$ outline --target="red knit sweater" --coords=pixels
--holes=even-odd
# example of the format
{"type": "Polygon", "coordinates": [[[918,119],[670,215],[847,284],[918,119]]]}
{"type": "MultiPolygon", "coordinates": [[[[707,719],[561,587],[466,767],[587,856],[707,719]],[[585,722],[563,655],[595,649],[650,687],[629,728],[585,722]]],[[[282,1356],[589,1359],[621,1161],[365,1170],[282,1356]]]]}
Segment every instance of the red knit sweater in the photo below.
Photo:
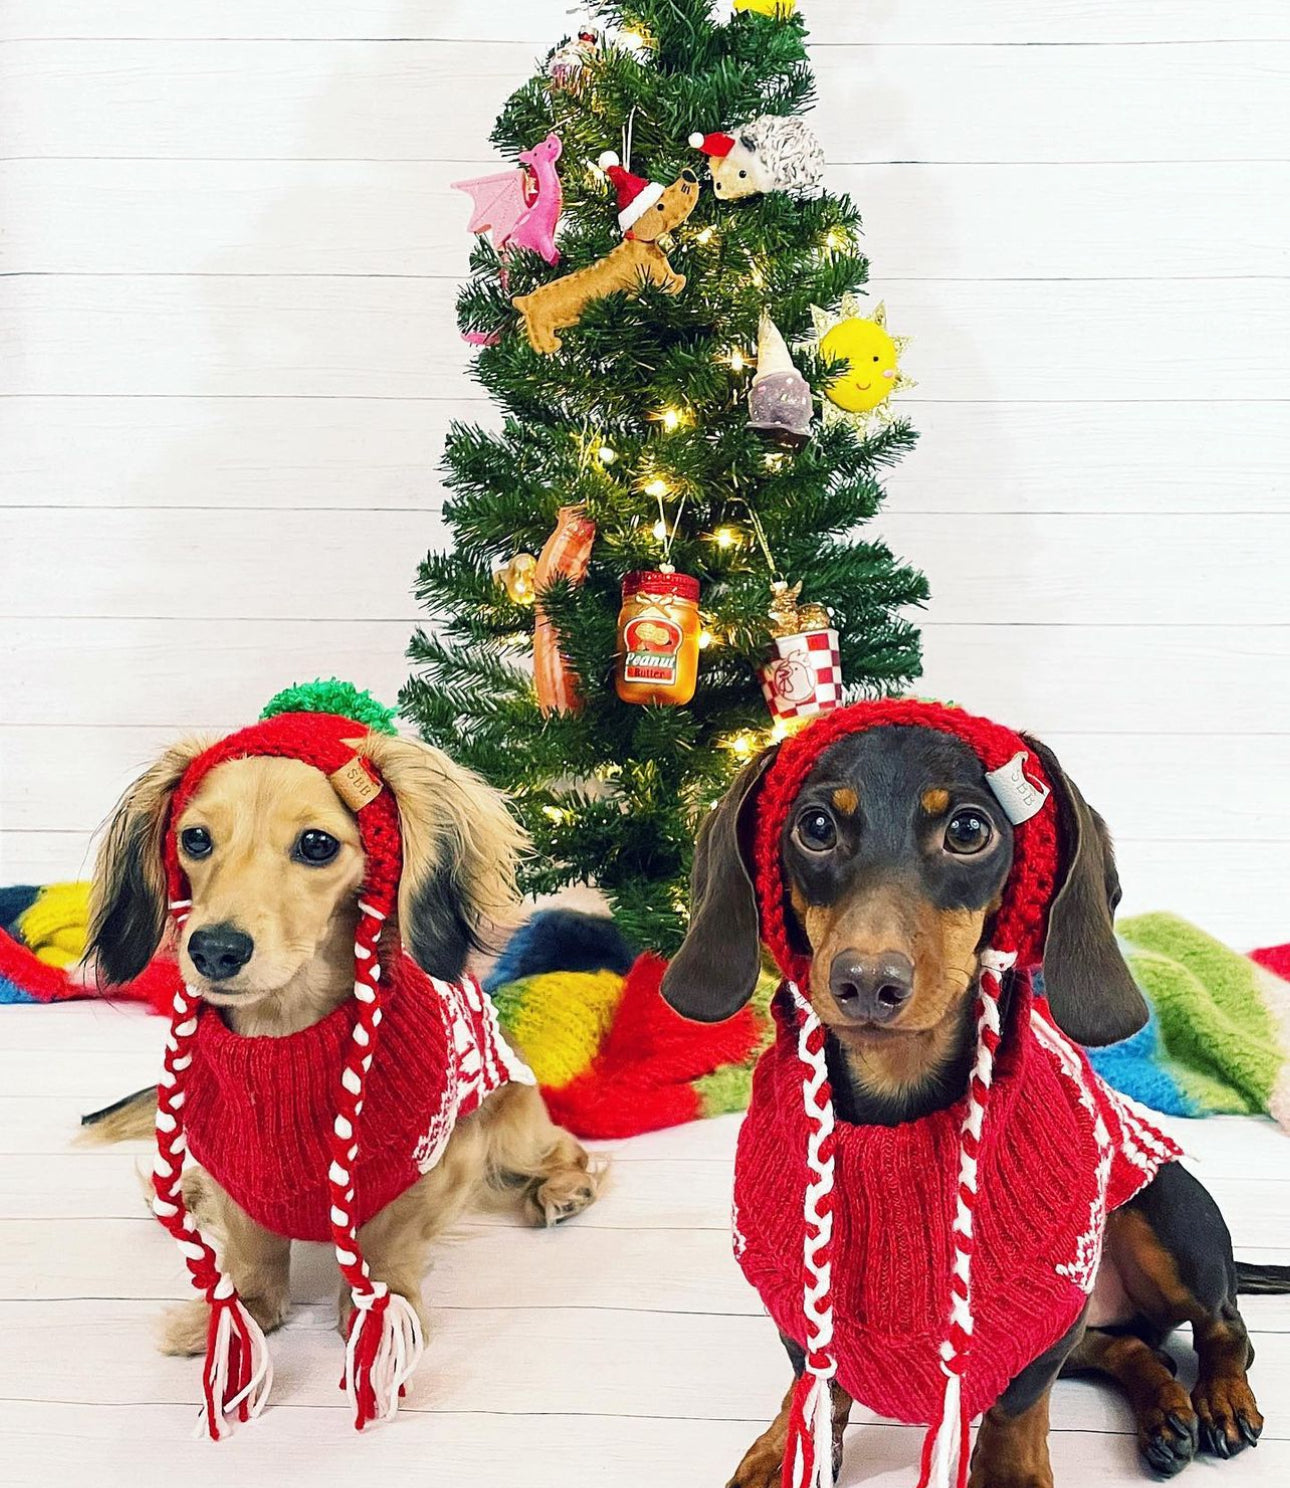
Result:
{"type": "MultiPolygon", "coordinates": [[[[228,1030],[216,1008],[202,1008],[186,1083],[185,1124],[191,1154],[258,1224],[295,1240],[325,1241],[332,1238],[328,1179],[336,1090],[358,1013],[358,1003],[352,999],[303,1032],[284,1037],[242,1037],[228,1030]]],[[[436,1164],[455,1126],[508,1079],[532,1084],[533,1076],[505,1045],[491,1002],[470,977],[458,986],[430,978],[402,953],[383,967],[383,1025],[365,1087],[361,1152],[356,1169],[355,1225],[360,1227],[436,1164]]]]}
{"type": "Polygon", "coordinates": [[[1028,972],[1039,964],[1062,849],[1049,784],[1028,743],[1013,731],[959,709],[910,699],[853,704],[824,716],[781,745],[759,791],[754,839],[755,876],[762,935],[786,979],[807,988],[812,967],[790,938],[780,844],[785,822],[804,780],[829,746],[852,733],[883,726],[924,727],[958,738],[976,753],[989,775],[1021,767],[1028,800],[999,800],[1015,826],[1013,861],[981,973],[996,1011],[1002,998],[999,955],[1018,968],[997,1033],[986,1034],[985,998],[980,999],[977,1061],[965,1099],[952,1108],[894,1127],[829,1124],[806,1110],[815,1067],[803,1064],[792,993],[780,988],[775,1042],[758,1065],[736,1160],[735,1247],[740,1264],[782,1332],[806,1348],[807,1370],[795,1394],[785,1481],[829,1481],[827,1462],[811,1449],[812,1412],[827,1422],[828,1395],[809,1385],[836,1364],[837,1378],[854,1398],[888,1417],[933,1426],[924,1451],[923,1482],[964,1482],[967,1473],[966,1422],[993,1404],[1015,1375],[1070,1330],[1095,1282],[1107,1216],[1181,1153],[1134,1104],[1106,1087],[1032,996],[1028,972]],[[964,1293],[972,1332],[952,1319],[951,1297],[964,1293]],[[979,1124],[979,1141],[966,1134],[973,1113],[979,1124]]]}
{"type": "MultiPolygon", "coordinates": [[[[1096,1276],[1106,1215],[1136,1193],[1179,1149],[1155,1129],[1140,1108],[1102,1084],[1087,1061],[1021,988],[1008,1022],[1017,1033],[1001,1049],[981,1151],[973,1275],[974,1344],[964,1383],[969,1416],[991,1407],[1016,1374],[1065,1334],[1083,1309],[1096,1276]]],[[[839,1382],[853,1397],[881,1415],[922,1425],[936,1420],[945,1387],[937,1353],[944,1331],[962,1107],[958,1105],[913,1122],[890,1127],[837,1124],[834,1250],[835,1341],[839,1382]]],[[[781,997],[776,1006],[779,1035],[756,1068],[751,1105],[739,1139],[735,1186],[735,1251],[741,1267],[782,1332],[802,1342],[802,1197],[806,1182],[806,1119],[791,1011],[781,997]]]]}

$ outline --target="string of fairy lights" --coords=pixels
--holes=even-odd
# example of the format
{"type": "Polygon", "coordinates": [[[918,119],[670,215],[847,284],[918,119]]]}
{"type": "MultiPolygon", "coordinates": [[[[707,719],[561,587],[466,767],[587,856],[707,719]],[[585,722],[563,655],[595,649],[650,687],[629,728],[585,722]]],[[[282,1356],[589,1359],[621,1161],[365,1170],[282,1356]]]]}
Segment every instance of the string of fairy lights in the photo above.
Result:
{"type": "MultiPolygon", "coordinates": [[[[659,548],[658,572],[672,575],[671,551],[687,514],[693,524],[701,504],[701,493],[693,489],[693,480],[668,460],[668,438],[701,429],[704,415],[695,407],[674,399],[645,414],[647,439],[633,458],[617,447],[611,434],[574,430],[580,468],[596,464],[613,486],[645,497],[658,512],[654,518],[641,513],[639,501],[631,503],[630,527],[645,529],[659,548]]],[[[881,305],[871,320],[858,314],[853,298],[845,297],[841,321],[812,306],[816,351],[832,361],[848,361],[847,355],[830,355],[824,341],[841,330],[856,338],[855,325],[875,334],[852,360],[863,361],[866,377],[890,379],[870,403],[846,402],[840,377],[825,390],[823,423],[850,417],[859,429],[891,390],[905,385],[895,361],[901,339],[887,337],[881,305]],[[890,361],[886,370],[869,367],[871,352],[873,362],[890,361]]],[[[791,609],[801,586],[787,589],[752,501],[734,476],[729,497],[709,508],[709,527],[693,535],[724,556],[716,569],[729,572],[730,560],[746,569],[756,551],[769,573],[772,619],[778,604],[791,609]],[[730,513],[729,506],[743,509],[742,518],[730,513]]],[[[553,97],[564,91],[578,97],[600,54],[598,34],[591,29],[552,57],[553,97]]],[[[733,380],[728,399],[721,400],[723,416],[747,394],[746,377],[759,372],[759,352],[735,343],[724,348],[713,359],[728,369],[733,380]]],[[[793,727],[781,714],[764,729],[743,728],[715,741],[739,760],[747,759],[769,742],[783,738],[793,727]]],[[[531,554],[516,554],[498,576],[515,604],[530,607],[537,602],[536,561],[531,554]]],[[[716,258],[724,245],[721,225],[710,223],[701,227],[680,226],[673,235],[701,259],[716,258]]],[[[631,22],[599,37],[613,47],[645,59],[657,44],[643,24],[631,22]]],[[[823,229],[813,251],[826,260],[857,251],[852,227],[835,222],[823,229]]],[[[613,180],[610,169],[622,174],[613,151],[581,163],[587,187],[600,195],[613,180]]],[[[700,611],[699,650],[709,651],[731,638],[711,612],[700,611]]],[[[761,458],[767,477],[783,472],[799,444],[779,439],[779,447],[766,449],[761,458]]],[[[770,263],[750,251],[743,271],[749,284],[764,289],[770,281],[770,263]]],[[[791,10],[791,0],[735,0],[735,9],[784,10],[791,10]]],[[[624,125],[622,159],[629,162],[634,108],[624,125]]],[[[818,619],[838,645],[823,607],[810,604],[818,619]]],[[[785,361],[790,355],[772,324],[785,361]]],[[[692,135],[689,142],[697,148],[700,136],[692,135]]]]}

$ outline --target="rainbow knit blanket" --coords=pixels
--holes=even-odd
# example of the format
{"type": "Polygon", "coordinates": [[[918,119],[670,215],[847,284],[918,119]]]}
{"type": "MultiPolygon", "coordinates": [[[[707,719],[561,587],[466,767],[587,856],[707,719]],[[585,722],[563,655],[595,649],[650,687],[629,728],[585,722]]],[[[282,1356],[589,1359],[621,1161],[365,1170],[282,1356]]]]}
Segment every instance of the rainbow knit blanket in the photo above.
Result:
{"type": "Polygon", "coordinates": [[[1187,1117],[1227,1114],[1270,1114],[1290,1133],[1290,980],[1290,944],[1240,955],[1176,915],[1156,913],[1121,920],[1117,927],[1125,957],[1151,1009],[1150,1021],[1138,1034],[1116,1045],[1088,1051],[1093,1065],[1109,1084],[1157,1111],[1187,1117]]]}
{"type": "MultiPolygon", "coordinates": [[[[554,1118],[585,1139],[616,1139],[747,1107],[752,1069],[768,1035],[769,978],[754,1004],[720,1025],[698,1025],[679,1016],[662,999],[659,985],[666,962],[648,953],[637,956],[606,920],[550,911],[537,915],[514,936],[485,983],[496,1004],[502,1024],[535,1073],[554,1118]]],[[[65,884],[0,891],[0,1003],[59,1001],[96,995],[76,972],[87,940],[88,884],[65,884]]],[[[158,957],[134,983],[111,990],[113,995],[147,1002],[163,1015],[169,1010],[177,974],[173,963],[158,957]]]]}
{"type": "MultiPolygon", "coordinates": [[[[526,1053],[555,1116],[584,1137],[615,1138],[747,1107],[751,1073],[769,1028],[765,1007],[774,982],[766,977],[752,1008],[725,1025],[694,1025],[674,1014],[658,994],[663,962],[649,954],[637,958],[622,943],[584,947],[573,957],[567,932],[541,938],[557,914],[546,913],[518,932],[486,982],[507,1032],[526,1053]]],[[[1089,1053],[1095,1067],[1108,1083],[1158,1112],[1188,1117],[1269,1113],[1290,1133],[1290,944],[1240,955],[1177,916],[1160,913],[1125,919],[1118,926],[1123,951],[1152,1012],[1147,1026],[1127,1041],[1089,1053]]],[[[61,884],[0,891],[0,1002],[44,1002],[93,995],[74,975],[85,945],[88,885],[61,884]]],[[[166,1009],[174,973],[159,962],[123,993],[166,1009]]]]}

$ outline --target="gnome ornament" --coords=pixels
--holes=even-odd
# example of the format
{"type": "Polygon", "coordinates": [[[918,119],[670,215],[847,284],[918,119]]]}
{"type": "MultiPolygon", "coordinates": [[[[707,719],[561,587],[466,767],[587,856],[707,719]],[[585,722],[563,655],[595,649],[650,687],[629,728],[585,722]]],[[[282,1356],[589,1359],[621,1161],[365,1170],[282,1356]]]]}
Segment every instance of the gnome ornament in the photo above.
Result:
{"type": "Polygon", "coordinates": [[[768,311],[763,309],[760,319],[757,368],[749,394],[749,426],[764,438],[797,450],[810,439],[813,402],[809,384],[794,364],[782,335],[768,311]]]}
{"type": "Polygon", "coordinates": [[[588,65],[600,54],[600,34],[594,26],[582,25],[575,37],[563,43],[548,58],[547,69],[549,81],[548,85],[550,92],[564,92],[578,97],[586,84],[588,65]]]}
{"type": "Polygon", "coordinates": [[[801,118],[765,115],[735,126],[731,133],[694,133],[689,136],[689,145],[707,155],[715,194],[724,201],[734,201],[771,191],[784,191],[800,198],[817,194],[825,165],[824,152],[815,134],[801,118]]]}

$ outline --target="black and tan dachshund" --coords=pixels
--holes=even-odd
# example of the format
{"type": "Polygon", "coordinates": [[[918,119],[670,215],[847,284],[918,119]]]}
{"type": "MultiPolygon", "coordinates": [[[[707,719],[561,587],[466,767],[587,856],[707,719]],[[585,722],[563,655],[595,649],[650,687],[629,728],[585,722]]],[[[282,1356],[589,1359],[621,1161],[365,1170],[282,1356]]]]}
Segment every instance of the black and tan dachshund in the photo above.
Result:
{"type": "MultiPolygon", "coordinates": [[[[807,994],[827,1032],[827,1056],[838,1118],[852,1123],[896,1125],[946,1107],[965,1095],[975,1043],[973,1012],[978,959],[1011,864],[1013,829],[988,787],[981,762],[963,742],[927,727],[886,726],[843,737],[824,752],[798,792],[781,839],[783,873],[793,912],[789,930],[813,961],[807,994]]],[[[983,1419],[972,1463],[972,1488],[1052,1488],[1047,1438],[1050,1387],[1061,1374],[1094,1373],[1113,1378],[1129,1398],[1145,1465],[1163,1477],[1179,1472],[1199,1450],[1225,1458],[1256,1444],[1264,1424],[1246,1377],[1253,1353],[1237,1302],[1237,1291],[1290,1291],[1290,1269],[1237,1266],[1227,1226],[1209,1193],[1176,1161],[1108,1220],[1103,1261],[1089,1309],[1069,1335],[1022,1371],[983,1419]],[[1178,1381],[1162,1343],[1182,1322],[1191,1323],[1199,1377],[1190,1394],[1178,1381]]],[[[1146,1009],[1115,943],[1112,921],[1120,890],[1107,829],[1046,747],[1032,740],[1057,796],[1063,875],[1051,908],[1044,959],[1046,989],[1055,1020],[1077,1042],[1104,1045],[1139,1029],[1146,1009]]],[[[703,826],[696,855],[691,931],[667,974],[663,992],[678,1010],[701,1020],[721,1016],[750,994],[760,966],[758,914],[749,853],[759,785],[774,753],[769,751],[746,768],[703,826]]],[[[786,1407],[744,1456],[730,1488],[775,1488],[781,1479],[788,1415],[786,1407]]],[[[835,1459],[852,1401],[834,1382],[835,1459]]],[[[804,1366],[799,1343],[783,1339],[796,1375],[804,1366]]]]}

